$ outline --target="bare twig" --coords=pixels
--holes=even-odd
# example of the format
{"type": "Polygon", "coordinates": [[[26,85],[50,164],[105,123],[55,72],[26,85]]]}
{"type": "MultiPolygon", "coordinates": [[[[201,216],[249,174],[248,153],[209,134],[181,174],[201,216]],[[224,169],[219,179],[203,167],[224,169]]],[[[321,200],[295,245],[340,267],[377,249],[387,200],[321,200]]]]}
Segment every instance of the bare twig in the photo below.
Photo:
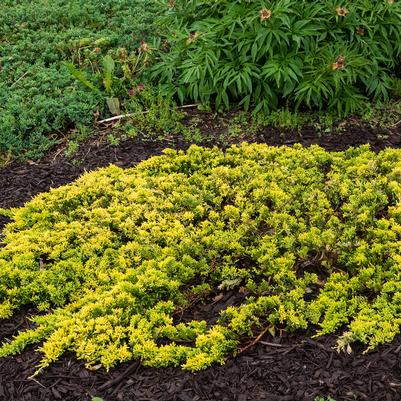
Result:
{"type": "Polygon", "coordinates": [[[39,385],[44,388],[46,388],[46,386],[45,386],[37,380],[35,379],[31,376],[31,377],[28,378],[33,381],[39,385]]]}
{"type": "Polygon", "coordinates": [[[390,128],[394,128],[398,126],[400,123],[401,125],[401,121],[400,119],[397,123],[393,124],[390,128]]]}
{"type": "MultiPolygon", "coordinates": [[[[150,112],[151,111],[146,111],[133,113],[125,114],[120,115],[108,118],[97,122],[97,124],[101,124],[119,120],[127,118],[133,117],[139,114],[146,114],[150,112]]],[[[196,107],[200,104],[190,104],[188,105],[178,106],[177,109],[183,109],[196,107]]]]}
{"type": "Polygon", "coordinates": [[[134,362],[120,375],[114,379],[111,380],[105,383],[98,388],[98,390],[102,391],[107,389],[115,385],[118,385],[125,378],[136,370],[140,366],[140,362],[134,362]]]}
{"type": "Polygon", "coordinates": [[[13,87],[26,76],[29,72],[30,71],[25,71],[25,73],[13,83],[10,87],[11,88],[13,87]]]}
{"type": "Polygon", "coordinates": [[[260,341],[261,344],[273,347],[286,347],[289,345],[286,345],[275,343],[268,342],[262,341],[260,341]]]}
{"type": "Polygon", "coordinates": [[[60,148],[55,154],[52,160],[53,163],[60,154],[61,154],[64,149],[62,148],[60,148]]]}
{"type": "Polygon", "coordinates": [[[254,340],[244,347],[239,350],[239,354],[240,354],[246,351],[257,344],[263,337],[268,331],[270,327],[266,327],[254,340]]]}

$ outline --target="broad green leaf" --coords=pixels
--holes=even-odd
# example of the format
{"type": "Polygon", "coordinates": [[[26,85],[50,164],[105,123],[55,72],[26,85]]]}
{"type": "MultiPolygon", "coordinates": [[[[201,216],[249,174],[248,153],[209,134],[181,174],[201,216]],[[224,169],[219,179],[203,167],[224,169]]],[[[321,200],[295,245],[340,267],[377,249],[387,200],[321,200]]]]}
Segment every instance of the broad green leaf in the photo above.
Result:
{"type": "Polygon", "coordinates": [[[64,62],[63,64],[64,64],[72,75],[80,82],[90,89],[95,92],[100,92],[100,90],[96,87],[94,85],[86,76],[83,71],[75,67],[72,63],[68,62],[64,62]]]}

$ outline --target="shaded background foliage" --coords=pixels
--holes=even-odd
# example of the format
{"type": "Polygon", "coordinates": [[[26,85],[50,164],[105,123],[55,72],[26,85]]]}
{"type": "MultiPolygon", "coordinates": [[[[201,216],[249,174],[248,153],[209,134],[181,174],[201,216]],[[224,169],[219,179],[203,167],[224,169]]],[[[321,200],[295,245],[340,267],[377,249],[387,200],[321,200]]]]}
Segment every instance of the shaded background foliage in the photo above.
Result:
{"type": "Polygon", "coordinates": [[[163,82],[166,93],[175,94],[183,103],[189,99],[215,103],[217,108],[229,108],[231,102],[238,102],[246,108],[253,106],[257,110],[271,110],[284,103],[297,107],[305,105],[309,108],[327,108],[340,115],[345,115],[362,109],[368,99],[387,100],[395,83],[394,76],[400,66],[401,42],[401,2],[389,0],[376,1],[366,0],[340,2],[331,0],[308,1],[290,0],[269,1],[233,0],[220,1],[200,0],[171,0],[165,3],[166,12],[159,22],[170,29],[165,37],[166,51],[161,55],[160,60],[154,67],[153,76],[163,82]]]}
{"type": "Polygon", "coordinates": [[[333,0],[306,1],[282,0],[277,1],[133,0],[97,0],[11,1],[2,1],[2,19],[0,23],[0,160],[11,158],[40,158],[54,144],[65,138],[71,138],[72,129],[84,138],[95,119],[128,112],[146,112],[147,117],[154,115],[149,130],[156,131],[160,125],[174,127],[177,121],[170,119],[173,102],[201,101],[206,108],[210,105],[219,110],[235,107],[265,112],[283,106],[287,109],[323,109],[340,116],[364,110],[368,101],[385,101],[394,93],[401,94],[400,65],[401,43],[401,2],[393,0],[344,2],[340,4],[333,0]]]}

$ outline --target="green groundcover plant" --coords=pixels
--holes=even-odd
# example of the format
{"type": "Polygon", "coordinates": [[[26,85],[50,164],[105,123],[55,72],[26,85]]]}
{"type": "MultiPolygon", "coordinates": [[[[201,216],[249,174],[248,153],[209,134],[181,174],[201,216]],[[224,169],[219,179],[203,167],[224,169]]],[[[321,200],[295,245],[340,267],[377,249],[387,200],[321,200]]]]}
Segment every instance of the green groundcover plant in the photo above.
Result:
{"type": "MultiPolygon", "coordinates": [[[[117,61],[137,49],[141,41],[155,31],[152,23],[156,9],[153,0],[54,0],[50,1],[34,0],[1,0],[0,40],[0,156],[7,153],[19,158],[40,157],[53,144],[65,136],[67,129],[93,123],[95,113],[108,114],[107,106],[103,96],[95,91],[89,91],[82,85],[77,83],[64,62],[71,63],[78,68],[94,71],[103,69],[108,52],[117,53],[115,57],[117,61]]],[[[126,98],[131,87],[127,83],[124,89],[126,98]]]]}
{"type": "Polygon", "coordinates": [[[4,230],[0,251],[0,318],[6,319],[25,305],[35,305],[42,314],[32,317],[33,327],[4,342],[0,349],[0,356],[17,354],[30,344],[39,344],[43,357],[40,367],[46,367],[68,351],[73,351],[90,366],[100,364],[107,368],[136,358],[146,365],[160,367],[172,365],[195,371],[220,363],[236,350],[245,338],[276,327],[292,330],[314,327],[317,334],[340,333],[339,347],[348,350],[352,342],[359,341],[371,348],[390,342],[401,327],[401,150],[388,149],[376,154],[366,146],[332,154],[316,146],[272,147],[254,144],[243,144],[224,151],[193,146],[186,152],[169,150],[127,171],[113,165],[85,175],[75,182],[39,195],[20,208],[1,211],[13,219],[4,230]],[[209,302],[229,289],[247,294],[242,303],[222,310],[216,323],[180,318],[184,312],[189,316],[194,305],[209,302]]]}
{"type": "Polygon", "coordinates": [[[217,108],[228,108],[231,102],[239,102],[247,109],[252,106],[257,110],[271,110],[284,103],[311,108],[327,108],[340,115],[348,114],[362,109],[368,99],[386,100],[395,84],[394,76],[400,68],[401,42],[401,2],[397,0],[219,0],[164,0],[164,7],[166,11],[160,23],[169,29],[162,43],[163,52],[153,70],[153,76],[165,84],[165,92],[175,94],[183,101],[189,99],[215,103],[217,108]]]}

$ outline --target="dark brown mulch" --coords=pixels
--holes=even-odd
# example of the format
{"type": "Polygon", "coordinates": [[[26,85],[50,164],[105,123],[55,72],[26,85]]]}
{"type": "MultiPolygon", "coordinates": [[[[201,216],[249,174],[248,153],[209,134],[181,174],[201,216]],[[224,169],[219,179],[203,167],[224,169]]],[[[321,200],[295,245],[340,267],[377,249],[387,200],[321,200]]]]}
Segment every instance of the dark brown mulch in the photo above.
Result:
{"type": "MultiPolygon", "coordinates": [[[[179,137],[175,137],[158,141],[145,141],[141,139],[129,139],[123,142],[117,147],[112,146],[105,140],[88,140],[71,159],[66,157],[60,148],[39,162],[13,163],[0,170],[0,207],[5,208],[19,206],[36,194],[72,181],[85,171],[95,169],[112,163],[122,167],[132,166],[153,155],[159,154],[167,147],[178,149],[185,149],[191,144],[179,137]]],[[[199,125],[204,135],[209,137],[201,145],[226,147],[233,143],[245,141],[264,143],[271,145],[292,145],[299,142],[305,146],[317,144],[330,151],[341,151],[353,146],[368,144],[376,151],[389,147],[401,147],[401,124],[392,129],[378,128],[371,128],[365,123],[357,121],[352,121],[347,125],[339,127],[339,132],[320,133],[313,127],[306,127],[301,130],[284,130],[272,127],[265,128],[257,132],[253,132],[232,137],[223,134],[217,137],[213,135],[215,131],[220,132],[227,128],[219,119],[212,120],[208,114],[202,114],[196,117],[205,119],[199,125]]]]}
{"type": "MultiPolygon", "coordinates": [[[[0,359],[0,401],[89,401],[92,396],[103,397],[105,401],[163,400],[192,401],[214,400],[229,401],[282,401],[313,400],[318,396],[331,396],[338,401],[346,400],[393,401],[401,400],[401,335],[396,337],[393,343],[365,354],[362,347],[355,346],[351,354],[339,353],[333,350],[336,340],[335,336],[326,336],[311,340],[311,333],[283,334],[274,338],[269,335],[264,336],[263,340],[235,358],[230,358],[225,366],[216,366],[197,374],[190,374],[175,368],[159,369],[146,368],[134,363],[119,366],[108,373],[101,369],[94,371],[87,370],[73,355],[67,355],[60,361],[48,368],[33,379],[29,379],[40,359],[40,355],[29,349],[20,355],[0,359]]],[[[0,170],[0,207],[17,207],[38,193],[71,181],[80,175],[83,171],[114,163],[122,167],[129,166],[160,152],[164,147],[185,148],[189,145],[181,139],[152,142],[131,139],[124,142],[118,147],[113,147],[103,141],[89,141],[74,158],[80,163],[67,158],[59,151],[36,163],[14,163],[0,170]]],[[[282,133],[279,129],[269,128],[246,137],[229,138],[207,141],[207,145],[215,143],[221,146],[244,140],[268,143],[272,145],[291,144],[298,142],[308,145],[316,143],[329,150],[341,150],[364,143],[370,143],[373,150],[380,150],[387,146],[401,147],[401,127],[390,130],[372,129],[363,124],[356,123],[344,128],[341,134],[331,133],[319,137],[312,127],[299,131],[286,131],[282,133]]],[[[18,329],[29,327],[30,323],[25,316],[36,312],[32,309],[27,308],[16,316],[6,321],[2,321],[0,327],[0,339],[10,338],[18,329]]],[[[199,317],[213,319],[219,309],[236,301],[230,292],[214,306],[198,307],[195,314],[199,317]]],[[[204,121],[203,130],[212,131],[215,127],[213,122],[204,121]]],[[[7,219],[0,217],[0,229],[7,219]]]]}
{"type": "MultiPolygon", "coordinates": [[[[118,400],[203,401],[254,401],[258,400],[275,401],[293,401],[314,400],[317,396],[330,395],[337,400],[381,400],[385,401],[400,400],[401,383],[400,336],[390,345],[365,355],[357,348],[352,354],[340,354],[332,349],[335,343],[335,337],[323,337],[316,340],[309,339],[306,334],[299,333],[280,338],[281,342],[274,345],[260,343],[242,355],[231,359],[223,366],[217,366],[196,374],[187,373],[175,368],[156,369],[141,367],[137,363],[125,364],[107,373],[103,370],[89,371],[70,354],[34,378],[36,381],[27,379],[35,370],[34,365],[38,363],[40,356],[31,350],[24,352],[21,356],[0,359],[0,399],[11,401],[51,401],[55,400],[74,401],[89,401],[91,396],[100,396],[106,401],[118,400]]],[[[272,339],[266,338],[266,342],[275,344],[272,339]]]]}

